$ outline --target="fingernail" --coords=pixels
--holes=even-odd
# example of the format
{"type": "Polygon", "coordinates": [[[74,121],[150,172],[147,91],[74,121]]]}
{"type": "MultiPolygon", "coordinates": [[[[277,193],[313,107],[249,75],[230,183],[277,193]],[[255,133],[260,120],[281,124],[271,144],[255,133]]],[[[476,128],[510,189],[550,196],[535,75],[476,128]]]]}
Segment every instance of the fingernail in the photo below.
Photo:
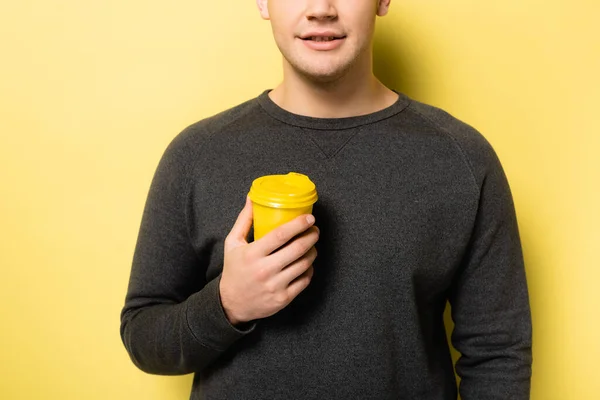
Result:
{"type": "Polygon", "coordinates": [[[313,215],[308,215],[306,218],[306,219],[309,224],[313,224],[315,221],[315,219],[313,215]]]}

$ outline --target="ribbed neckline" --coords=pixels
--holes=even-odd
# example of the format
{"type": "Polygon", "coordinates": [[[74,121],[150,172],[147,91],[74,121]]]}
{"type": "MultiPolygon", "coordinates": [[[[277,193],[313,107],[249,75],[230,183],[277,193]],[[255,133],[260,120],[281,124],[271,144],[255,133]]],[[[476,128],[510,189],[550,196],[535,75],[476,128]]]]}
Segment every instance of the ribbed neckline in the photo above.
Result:
{"type": "Polygon", "coordinates": [[[272,117],[287,124],[304,128],[320,130],[339,130],[355,128],[361,126],[371,124],[388,118],[403,111],[410,103],[410,98],[403,94],[394,90],[399,96],[396,102],[384,109],[369,114],[358,116],[339,118],[318,118],[296,114],[290,112],[282,108],[272,101],[268,94],[273,89],[268,89],[259,95],[257,99],[262,108],[272,117]]]}

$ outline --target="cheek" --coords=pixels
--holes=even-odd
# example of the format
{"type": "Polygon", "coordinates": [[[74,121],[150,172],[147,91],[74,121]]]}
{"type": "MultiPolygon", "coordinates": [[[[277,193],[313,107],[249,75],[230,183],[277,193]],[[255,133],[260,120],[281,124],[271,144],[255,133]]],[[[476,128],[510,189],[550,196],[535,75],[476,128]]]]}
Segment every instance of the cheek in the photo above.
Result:
{"type": "Polygon", "coordinates": [[[362,37],[372,31],[375,24],[376,14],[375,6],[371,7],[370,3],[366,4],[368,2],[362,1],[360,5],[355,2],[349,1],[354,4],[347,4],[349,7],[338,8],[338,12],[339,20],[347,30],[356,33],[362,37]]]}
{"type": "Polygon", "coordinates": [[[270,19],[272,24],[275,24],[279,27],[287,27],[287,31],[292,30],[299,25],[304,16],[304,6],[302,6],[301,1],[291,0],[286,0],[282,1],[269,1],[268,7],[270,19]]]}
{"type": "Polygon", "coordinates": [[[356,42],[361,43],[366,43],[370,42],[374,33],[375,23],[375,19],[373,18],[369,19],[364,17],[362,18],[356,18],[351,25],[352,29],[350,33],[354,36],[356,42]]]}
{"type": "Polygon", "coordinates": [[[273,20],[272,18],[271,23],[271,25],[275,41],[279,44],[283,44],[288,38],[289,34],[286,30],[286,28],[285,24],[278,20],[273,20]]]}
{"type": "Polygon", "coordinates": [[[296,33],[294,29],[298,25],[296,20],[289,16],[293,14],[284,13],[282,9],[277,9],[276,12],[272,12],[270,15],[272,29],[274,34],[278,41],[290,41],[294,38],[296,33]]]}

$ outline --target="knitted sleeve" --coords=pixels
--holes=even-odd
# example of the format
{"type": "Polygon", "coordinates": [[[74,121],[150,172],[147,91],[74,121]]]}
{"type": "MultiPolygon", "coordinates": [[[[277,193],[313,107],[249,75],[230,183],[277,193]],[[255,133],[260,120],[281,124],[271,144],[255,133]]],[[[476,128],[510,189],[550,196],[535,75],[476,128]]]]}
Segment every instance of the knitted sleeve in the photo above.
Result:
{"type": "Polygon", "coordinates": [[[207,283],[202,261],[191,244],[189,232],[191,223],[188,218],[191,201],[189,176],[193,168],[194,158],[189,139],[191,132],[184,131],[167,148],[158,166],[151,184],[143,215],[135,250],[127,294],[121,316],[121,338],[132,360],[137,367],[148,373],[170,375],[199,372],[214,360],[234,342],[254,328],[243,331],[231,325],[227,319],[221,305],[219,290],[219,277],[207,283]]]}
{"type": "Polygon", "coordinates": [[[456,371],[461,378],[460,391],[462,400],[529,400],[532,356],[531,351],[531,315],[522,252],[513,200],[507,180],[499,160],[488,142],[479,141],[476,147],[466,149],[467,156],[471,155],[472,165],[476,183],[479,188],[479,204],[474,228],[466,256],[459,272],[454,279],[450,295],[451,310],[455,326],[452,336],[453,345],[462,354],[456,365],[456,371]]]}

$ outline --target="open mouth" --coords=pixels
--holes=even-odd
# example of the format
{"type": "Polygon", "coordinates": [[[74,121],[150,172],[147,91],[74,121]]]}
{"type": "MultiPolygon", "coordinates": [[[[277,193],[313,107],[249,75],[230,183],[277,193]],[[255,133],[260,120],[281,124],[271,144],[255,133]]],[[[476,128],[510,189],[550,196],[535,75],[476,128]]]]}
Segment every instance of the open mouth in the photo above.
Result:
{"type": "Polygon", "coordinates": [[[341,32],[332,30],[330,31],[309,31],[297,37],[302,40],[304,45],[308,48],[315,51],[331,51],[341,48],[347,37],[341,32]]]}
{"type": "Polygon", "coordinates": [[[324,36],[310,36],[312,37],[301,38],[301,39],[306,41],[323,42],[328,42],[345,38],[345,37],[324,36]]]}

